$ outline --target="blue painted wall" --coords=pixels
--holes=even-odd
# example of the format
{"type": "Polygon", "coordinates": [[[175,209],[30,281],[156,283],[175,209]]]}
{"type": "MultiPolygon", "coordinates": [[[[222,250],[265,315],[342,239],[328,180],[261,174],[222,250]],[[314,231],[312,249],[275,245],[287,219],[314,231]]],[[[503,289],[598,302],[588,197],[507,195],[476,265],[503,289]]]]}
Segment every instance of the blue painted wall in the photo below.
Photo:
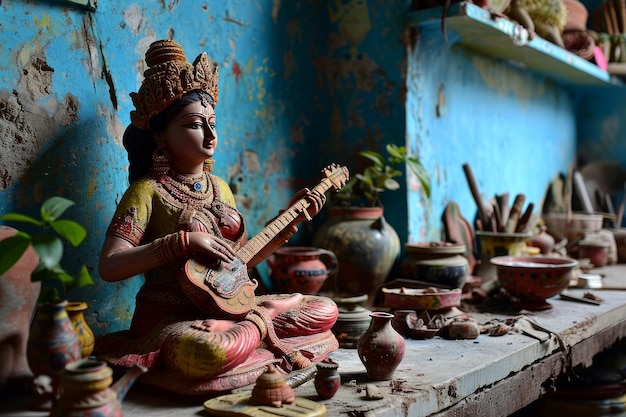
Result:
{"type": "MultiPolygon", "coordinates": [[[[438,32],[424,33],[407,55],[404,21],[409,1],[231,0],[216,2],[173,2],[136,1],[98,2],[97,12],[87,12],[62,2],[3,0],[0,4],[0,169],[0,213],[19,209],[32,212],[51,195],[61,195],[78,202],[67,214],[84,224],[90,232],[86,243],[67,257],[69,270],[85,263],[92,267],[97,284],[74,295],[89,302],[87,320],[97,334],[127,328],[141,277],[115,284],[102,282],[95,269],[104,233],[116,204],[127,186],[127,159],[120,142],[132,107],[128,94],[137,90],[142,78],[144,52],[153,40],[171,37],[182,44],[191,60],[204,50],[220,64],[220,100],[217,110],[220,140],[215,171],[232,183],[241,210],[246,214],[251,233],[255,233],[286,204],[294,190],[316,184],[321,168],[333,161],[355,168],[361,163],[355,155],[362,148],[382,150],[386,143],[405,144],[422,159],[433,177],[432,200],[425,200],[415,178],[406,175],[403,190],[383,196],[388,220],[398,231],[402,242],[438,239],[441,213],[447,202],[457,200],[466,216],[472,218],[475,208],[461,166],[470,162],[485,198],[501,192],[526,193],[530,201],[540,200],[548,181],[574,159],[581,112],[592,111],[582,137],[593,143],[593,127],[605,124],[603,113],[592,110],[557,86],[499,63],[446,48],[438,32]]],[[[294,243],[307,244],[323,213],[297,235],[294,243]]]]}
{"type": "MultiPolygon", "coordinates": [[[[407,132],[411,146],[419,151],[433,177],[431,204],[424,204],[422,194],[412,189],[409,193],[410,241],[436,240],[440,238],[442,209],[451,201],[457,202],[463,215],[471,222],[476,214],[477,206],[471,194],[462,165],[468,163],[471,167],[483,200],[486,204],[497,194],[509,192],[511,205],[516,194],[525,194],[527,203],[532,202],[540,208],[549,181],[561,172],[566,172],[576,153],[576,114],[569,90],[554,84],[537,75],[514,68],[508,64],[466,52],[458,47],[447,48],[439,28],[423,30],[408,60],[407,132]]],[[[450,44],[455,44],[454,34],[450,33],[450,44]]]]}

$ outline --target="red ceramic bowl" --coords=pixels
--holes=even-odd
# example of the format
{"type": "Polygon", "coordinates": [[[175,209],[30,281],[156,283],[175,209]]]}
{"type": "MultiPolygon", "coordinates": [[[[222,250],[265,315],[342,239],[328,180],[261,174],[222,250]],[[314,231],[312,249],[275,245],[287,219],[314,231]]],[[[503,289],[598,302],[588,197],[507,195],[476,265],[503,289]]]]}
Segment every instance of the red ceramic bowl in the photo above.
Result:
{"type": "Polygon", "coordinates": [[[577,261],[571,258],[543,257],[501,256],[492,258],[490,262],[496,266],[498,279],[501,285],[509,294],[517,299],[516,307],[531,310],[540,310],[552,308],[545,300],[562,292],[570,283],[572,269],[578,265],[577,261]]]}
{"type": "Polygon", "coordinates": [[[399,310],[405,309],[419,311],[424,310],[434,311],[448,309],[459,305],[461,294],[461,289],[454,289],[450,290],[446,289],[421,289],[403,288],[382,288],[382,292],[384,297],[383,306],[399,310]]]}

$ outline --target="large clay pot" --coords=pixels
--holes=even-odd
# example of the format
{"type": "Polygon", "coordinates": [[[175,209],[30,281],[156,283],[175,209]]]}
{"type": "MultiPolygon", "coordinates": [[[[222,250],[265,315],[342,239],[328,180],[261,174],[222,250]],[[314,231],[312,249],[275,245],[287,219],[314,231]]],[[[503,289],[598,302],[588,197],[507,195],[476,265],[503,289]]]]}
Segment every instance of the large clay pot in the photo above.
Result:
{"type": "Polygon", "coordinates": [[[82,358],[86,358],[90,356],[94,349],[95,345],[95,338],[91,329],[85,321],[84,312],[88,307],[87,302],[69,302],[66,308],[69,317],[72,324],[81,347],[81,354],[82,358]]]}
{"type": "MultiPolygon", "coordinates": [[[[38,264],[38,257],[31,245],[18,261],[7,272],[0,276],[0,326],[0,386],[0,391],[6,387],[13,388],[21,388],[22,382],[32,377],[28,364],[26,355],[29,326],[35,311],[35,307],[41,286],[41,282],[31,282],[31,274],[38,264]]],[[[0,241],[17,234],[17,229],[0,225],[0,241]]]]}
{"type": "Polygon", "coordinates": [[[405,352],[406,343],[402,335],[393,328],[391,322],[395,315],[384,312],[372,312],[371,315],[372,320],[369,328],[360,338],[357,345],[357,350],[360,360],[366,368],[368,379],[380,381],[392,379],[394,373],[404,356],[405,352]]]}
{"type": "Polygon", "coordinates": [[[274,284],[275,289],[279,292],[286,292],[291,293],[296,292],[306,294],[317,294],[329,276],[333,275],[337,269],[337,259],[333,252],[324,249],[313,247],[284,247],[277,250],[267,260],[270,272],[270,277],[274,284]]]}
{"type": "Polygon", "coordinates": [[[342,293],[355,295],[362,294],[368,294],[368,300],[373,301],[378,289],[386,280],[400,252],[400,241],[398,235],[392,226],[384,219],[382,207],[354,207],[348,208],[330,207],[329,212],[329,220],[314,234],[313,245],[327,249],[333,252],[338,260],[338,269],[335,282],[335,290],[342,293]]]}

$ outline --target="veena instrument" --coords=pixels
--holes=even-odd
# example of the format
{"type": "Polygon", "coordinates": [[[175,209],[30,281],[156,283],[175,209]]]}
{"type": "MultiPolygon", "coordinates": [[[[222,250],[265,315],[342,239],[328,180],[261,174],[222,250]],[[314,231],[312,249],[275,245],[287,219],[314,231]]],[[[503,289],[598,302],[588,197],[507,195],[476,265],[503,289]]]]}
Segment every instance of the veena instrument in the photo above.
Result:
{"type": "MultiPolygon", "coordinates": [[[[294,223],[300,214],[307,211],[310,204],[305,198],[301,198],[269,223],[265,228],[237,250],[235,259],[229,263],[220,261],[204,259],[200,256],[194,256],[185,263],[184,274],[180,274],[179,283],[185,293],[199,309],[216,318],[225,318],[236,319],[245,316],[255,304],[254,292],[259,282],[249,279],[246,264],[281,232],[294,223]]],[[[346,167],[332,164],[321,170],[322,178],[319,184],[312,189],[322,194],[330,190],[337,191],[343,187],[349,178],[349,173],[346,167]]]]}

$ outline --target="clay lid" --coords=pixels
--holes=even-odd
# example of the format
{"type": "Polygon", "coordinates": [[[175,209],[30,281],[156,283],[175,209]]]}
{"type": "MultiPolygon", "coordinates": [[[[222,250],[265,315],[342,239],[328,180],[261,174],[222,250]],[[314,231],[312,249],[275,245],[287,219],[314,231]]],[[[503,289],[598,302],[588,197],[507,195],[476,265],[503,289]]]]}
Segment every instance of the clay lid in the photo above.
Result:
{"type": "Polygon", "coordinates": [[[431,242],[405,243],[405,250],[407,253],[418,254],[453,255],[460,254],[464,254],[466,249],[465,244],[440,241],[435,241],[431,242]]]}

